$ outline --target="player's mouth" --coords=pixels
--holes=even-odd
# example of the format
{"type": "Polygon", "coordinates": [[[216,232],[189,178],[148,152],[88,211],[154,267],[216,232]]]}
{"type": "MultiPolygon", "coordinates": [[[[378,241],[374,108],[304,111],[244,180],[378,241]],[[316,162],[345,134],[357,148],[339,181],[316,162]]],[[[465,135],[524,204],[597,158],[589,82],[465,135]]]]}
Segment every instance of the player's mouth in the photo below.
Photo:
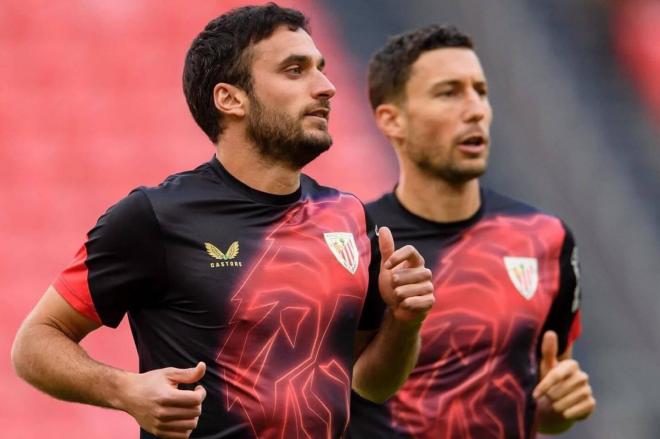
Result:
{"type": "Polygon", "coordinates": [[[482,152],[486,150],[489,141],[487,136],[483,134],[479,133],[475,133],[466,135],[459,139],[458,144],[458,149],[463,152],[473,155],[481,154],[482,152]]]}
{"type": "Polygon", "coordinates": [[[329,118],[330,109],[325,107],[316,107],[305,112],[304,115],[305,116],[313,117],[317,118],[322,119],[327,122],[329,118]]]}

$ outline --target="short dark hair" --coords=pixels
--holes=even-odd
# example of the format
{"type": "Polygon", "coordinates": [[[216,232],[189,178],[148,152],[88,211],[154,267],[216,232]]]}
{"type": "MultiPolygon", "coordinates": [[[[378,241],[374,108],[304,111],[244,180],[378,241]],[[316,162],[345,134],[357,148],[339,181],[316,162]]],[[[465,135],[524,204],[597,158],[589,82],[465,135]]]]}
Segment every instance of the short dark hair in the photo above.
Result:
{"type": "Polygon", "coordinates": [[[424,52],[441,48],[456,47],[460,48],[475,49],[470,37],[453,26],[430,25],[400,34],[390,38],[387,43],[373,54],[368,67],[368,86],[370,103],[373,109],[385,102],[400,99],[410,75],[411,67],[424,52]]]}
{"type": "Polygon", "coordinates": [[[250,53],[251,46],[268,37],[281,25],[285,25],[294,31],[301,28],[309,33],[308,20],[301,12],[288,8],[282,8],[273,2],[263,6],[247,6],[234,9],[210,21],[205,28],[193,41],[186,55],[183,77],[183,89],[190,110],[195,120],[213,143],[217,142],[225,127],[222,114],[215,107],[213,93],[215,85],[222,82],[234,85],[250,93],[252,85],[250,71],[251,60],[250,53]]]}

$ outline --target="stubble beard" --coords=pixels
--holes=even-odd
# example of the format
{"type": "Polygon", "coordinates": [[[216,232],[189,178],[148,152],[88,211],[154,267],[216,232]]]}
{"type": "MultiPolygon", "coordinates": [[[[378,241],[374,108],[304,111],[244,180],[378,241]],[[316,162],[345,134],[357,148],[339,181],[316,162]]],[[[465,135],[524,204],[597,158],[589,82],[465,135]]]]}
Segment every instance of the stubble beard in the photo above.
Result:
{"type": "Polygon", "coordinates": [[[262,157],[266,160],[283,164],[289,168],[297,170],[301,169],[321,154],[329,149],[332,144],[332,139],[329,133],[311,134],[305,132],[302,127],[302,114],[298,120],[285,113],[263,105],[256,96],[250,95],[250,110],[247,117],[247,136],[252,140],[262,157]]]}
{"type": "Polygon", "coordinates": [[[411,160],[421,172],[432,178],[442,180],[451,185],[461,185],[480,177],[487,171],[487,156],[483,165],[477,164],[461,164],[451,157],[445,158],[434,157],[427,153],[418,150],[409,155],[411,160]]]}

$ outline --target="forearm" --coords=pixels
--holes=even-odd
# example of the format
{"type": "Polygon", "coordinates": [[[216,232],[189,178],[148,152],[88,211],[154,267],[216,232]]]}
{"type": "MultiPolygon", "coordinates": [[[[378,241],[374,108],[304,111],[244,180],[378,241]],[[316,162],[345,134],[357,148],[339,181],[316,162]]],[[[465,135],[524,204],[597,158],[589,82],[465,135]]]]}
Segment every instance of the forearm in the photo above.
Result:
{"type": "Polygon", "coordinates": [[[396,321],[390,312],[388,312],[380,329],[374,338],[360,355],[354,365],[353,372],[353,388],[360,396],[375,402],[384,402],[396,392],[406,380],[417,361],[420,345],[419,329],[421,324],[410,325],[396,321]]]}
{"type": "Polygon", "coordinates": [[[544,397],[539,400],[537,408],[538,418],[538,431],[543,434],[559,434],[571,428],[575,422],[574,420],[568,420],[563,417],[561,413],[557,413],[552,407],[549,399],[544,397]]]}
{"type": "Polygon", "coordinates": [[[122,394],[123,384],[129,373],[96,362],[73,340],[68,337],[58,328],[45,324],[27,325],[20,329],[12,350],[12,361],[18,375],[37,388],[56,398],[110,408],[122,409],[122,394]]]}

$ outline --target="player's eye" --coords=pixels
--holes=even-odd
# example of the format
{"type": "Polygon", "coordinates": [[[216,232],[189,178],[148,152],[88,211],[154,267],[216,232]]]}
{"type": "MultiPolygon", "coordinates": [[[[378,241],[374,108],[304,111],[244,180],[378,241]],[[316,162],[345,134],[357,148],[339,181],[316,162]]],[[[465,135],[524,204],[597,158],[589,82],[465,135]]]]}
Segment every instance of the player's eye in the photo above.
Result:
{"type": "Polygon", "coordinates": [[[436,97],[451,97],[456,96],[458,92],[457,90],[452,88],[453,89],[440,90],[440,91],[436,93],[436,97]]]}
{"type": "Polygon", "coordinates": [[[297,65],[293,65],[295,66],[291,66],[286,69],[285,72],[292,75],[298,75],[302,74],[303,70],[301,66],[297,65]]]}

